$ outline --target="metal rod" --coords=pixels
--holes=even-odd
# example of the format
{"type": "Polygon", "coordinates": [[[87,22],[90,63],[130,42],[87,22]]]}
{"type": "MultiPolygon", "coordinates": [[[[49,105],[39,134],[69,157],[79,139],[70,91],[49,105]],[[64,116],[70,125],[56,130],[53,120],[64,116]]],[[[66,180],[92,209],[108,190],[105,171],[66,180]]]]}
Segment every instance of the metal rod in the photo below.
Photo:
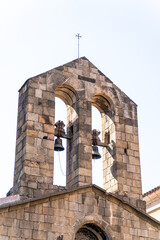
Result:
{"type": "Polygon", "coordinates": [[[108,144],[100,142],[96,145],[98,146],[103,147],[108,147],[108,144]]]}
{"type": "MultiPolygon", "coordinates": [[[[69,141],[72,137],[66,134],[64,134],[59,137],[62,138],[69,139],[69,141]]],[[[53,134],[58,137],[60,136],[57,134],[53,134]]]]}
{"type": "Polygon", "coordinates": [[[79,57],[79,39],[83,36],[80,36],[79,32],[76,36],[78,40],[78,59],[79,57]]]}

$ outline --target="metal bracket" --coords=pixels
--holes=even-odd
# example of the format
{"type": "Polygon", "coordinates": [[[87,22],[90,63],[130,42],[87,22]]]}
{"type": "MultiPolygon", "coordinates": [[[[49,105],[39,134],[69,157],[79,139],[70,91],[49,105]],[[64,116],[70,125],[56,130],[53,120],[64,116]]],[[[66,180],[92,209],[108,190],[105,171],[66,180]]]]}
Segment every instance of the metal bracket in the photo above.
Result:
{"type": "Polygon", "coordinates": [[[57,240],[63,240],[63,235],[62,235],[58,237],[57,236],[57,240]]]}
{"type": "Polygon", "coordinates": [[[109,145],[105,143],[103,143],[101,142],[98,136],[100,133],[101,132],[95,129],[93,130],[92,131],[92,145],[95,145],[103,147],[107,147],[109,145]]]}
{"type": "Polygon", "coordinates": [[[55,125],[56,126],[55,130],[55,134],[54,135],[58,137],[69,139],[71,139],[71,136],[70,136],[66,134],[65,135],[65,130],[64,129],[65,125],[63,121],[60,120],[56,122],[55,125]]]}

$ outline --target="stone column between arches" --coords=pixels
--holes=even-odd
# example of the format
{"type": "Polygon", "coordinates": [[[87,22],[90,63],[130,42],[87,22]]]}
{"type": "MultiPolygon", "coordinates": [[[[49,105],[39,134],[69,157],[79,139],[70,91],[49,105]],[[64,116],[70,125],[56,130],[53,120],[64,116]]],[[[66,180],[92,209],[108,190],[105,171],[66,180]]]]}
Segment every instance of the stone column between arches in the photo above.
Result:
{"type": "Polygon", "coordinates": [[[72,134],[71,140],[68,140],[67,145],[67,187],[75,187],[80,186],[87,185],[92,183],[92,154],[91,131],[91,104],[89,101],[85,100],[79,99],[76,103],[71,106],[67,106],[67,126],[68,132],[72,134]]]}

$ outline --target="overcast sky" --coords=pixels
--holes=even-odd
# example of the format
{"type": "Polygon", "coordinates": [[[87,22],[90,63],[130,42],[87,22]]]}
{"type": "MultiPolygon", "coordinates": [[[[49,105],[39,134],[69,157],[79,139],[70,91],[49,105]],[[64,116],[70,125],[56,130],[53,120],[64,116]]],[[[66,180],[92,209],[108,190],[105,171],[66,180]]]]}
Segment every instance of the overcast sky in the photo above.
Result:
{"type": "Polygon", "coordinates": [[[160,62],[160,0],[44,0],[0,0],[0,84],[1,88],[0,101],[0,147],[1,151],[0,166],[0,197],[4,196],[12,186],[13,178],[15,151],[16,129],[18,98],[18,90],[26,79],[73,60],[77,57],[77,41],[75,34],[79,33],[83,36],[80,41],[80,56],[85,56],[94,64],[138,105],[140,152],[142,179],[143,193],[159,185],[160,154],[159,155],[160,143],[160,62]]]}

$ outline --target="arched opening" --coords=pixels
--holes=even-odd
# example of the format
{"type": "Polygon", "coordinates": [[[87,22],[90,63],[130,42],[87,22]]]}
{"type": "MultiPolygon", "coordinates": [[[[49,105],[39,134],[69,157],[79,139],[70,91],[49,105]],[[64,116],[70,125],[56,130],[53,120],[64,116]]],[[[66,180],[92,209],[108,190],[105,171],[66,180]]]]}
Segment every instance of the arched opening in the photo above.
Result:
{"type": "MultiPolygon", "coordinates": [[[[114,172],[115,160],[115,143],[116,139],[115,134],[114,113],[113,105],[111,99],[109,99],[107,95],[101,94],[96,94],[92,99],[92,105],[98,109],[100,113],[101,117],[101,140],[102,142],[107,144],[107,147],[102,147],[102,151],[103,171],[103,188],[104,188],[108,191],[115,189],[116,191],[117,184],[117,180],[114,172]]],[[[100,178],[98,173],[98,178],[100,178]]]]}
{"type": "MultiPolygon", "coordinates": [[[[103,167],[102,158],[98,159],[92,159],[92,183],[97,185],[98,186],[103,188],[103,167]],[[99,173],[97,178],[97,172],[99,173]]],[[[101,115],[99,111],[96,107],[92,106],[92,130],[95,129],[102,131],[101,130],[101,126],[102,122],[101,119],[101,115]]],[[[102,149],[100,146],[98,149],[101,156],[102,156],[102,149]]],[[[99,136],[101,140],[102,134],[99,135],[99,136]]]]}
{"type": "MultiPolygon", "coordinates": [[[[60,152],[58,151],[54,151],[54,166],[53,179],[53,183],[54,185],[58,185],[65,186],[66,184],[66,148],[67,144],[66,143],[66,139],[63,139],[62,142],[64,149],[65,150],[60,152]]],[[[64,122],[65,126],[65,133],[66,131],[67,111],[67,109],[65,104],[60,98],[56,97],[55,97],[55,124],[58,120],[62,120],[64,122]]]]}
{"type": "Polygon", "coordinates": [[[92,223],[90,223],[83,225],[77,232],[75,238],[75,240],[109,240],[108,236],[107,235],[101,228],[96,225],[92,223]]]}
{"type": "Polygon", "coordinates": [[[65,138],[61,138],[64,149],[64,151],[59,152],[54,152],[54,164],[53,183],[56,185],[60,185],[64,186],[66,185],[67,175],[67,167],[68,161],[65,160],[69,158],[69,156],[71,141],[72,137],[74,129],[73,127],[75,122],[77,118],[77,114],[75,110],[76,97],[76,93],[74,89],[70,86],[65,84],[58,86],[55,91],[55,123],[60,120],[64,122],[65,126],[65,134],[69,137],[70,135],[71,139],[69,141],[65,138]]]}

